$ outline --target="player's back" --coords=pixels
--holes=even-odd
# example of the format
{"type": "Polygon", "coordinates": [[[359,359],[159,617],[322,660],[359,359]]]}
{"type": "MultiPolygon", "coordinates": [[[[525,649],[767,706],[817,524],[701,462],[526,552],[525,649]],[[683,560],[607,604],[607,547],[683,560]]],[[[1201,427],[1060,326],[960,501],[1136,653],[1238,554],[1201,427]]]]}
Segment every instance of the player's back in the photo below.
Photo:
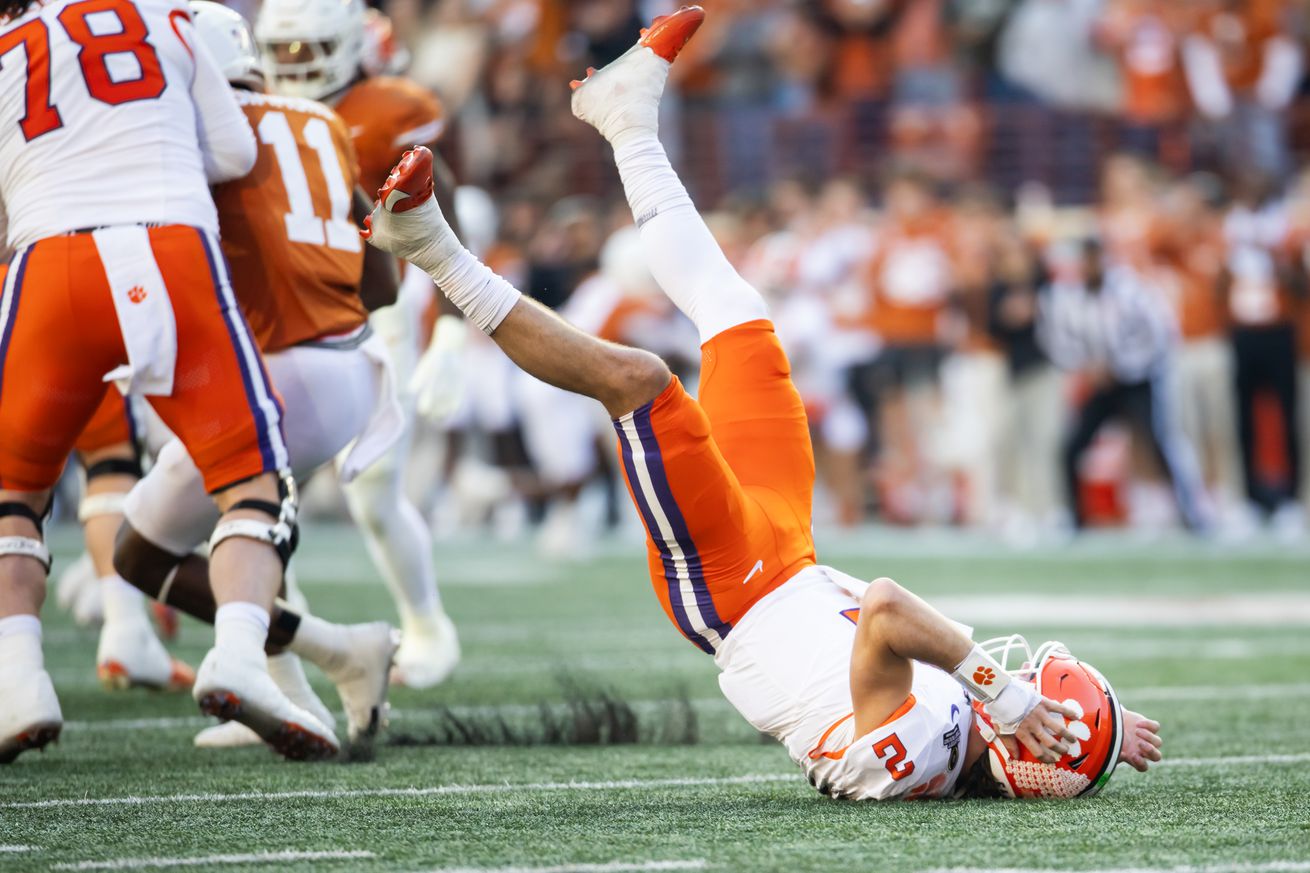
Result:
{"type": "Polygon", "coordinates": [[[124,224],[183,224],[216,230],[199,139],[197,111],[191,92],[197,61],[180,36],[188,19],[185,4],[163,0],[54,0],[30,6],[24,14],[0,24],[0,150],[0,192],[10,216],[9,238],[15,248],[72,230],[124,224]]]}
{"type": "Polygon", "coordinates": [[[262,350],[268,352],[360,327],[368,317],[358,294],[363,264],[363,246],[349,215],[357,174],[353,152],[344,124],[329,108],[313,101],[237,90],[237,98],[260,144],[255,168],[248,175],[213,189],[220,218],[223,250],[230,267],[233,288],[262,350]]]}
{"type": "Polygon", "coordinates": [[[376,77],[365,79],[350,87],[334,107],[347,125],[359,160],[361,184],[371,196],[380,188],[404,151],[416,145],[430,145],[438,140],[443,132],[445,123],[444,108],[434,95],[407,79],[396,77],[376,77]]]}

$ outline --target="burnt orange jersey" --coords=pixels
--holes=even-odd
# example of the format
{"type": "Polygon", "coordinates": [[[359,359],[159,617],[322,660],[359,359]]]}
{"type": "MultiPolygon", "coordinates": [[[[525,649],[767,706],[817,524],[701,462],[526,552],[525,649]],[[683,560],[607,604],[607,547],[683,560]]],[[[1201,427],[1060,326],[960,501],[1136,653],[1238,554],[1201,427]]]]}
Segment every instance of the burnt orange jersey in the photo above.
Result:
{"type": "Polygon", "coordinates": [[[367,314],[358,294],[363,267],[363,246],[351,218],[351,204],[358,174],[351,144],[343,122],[329,108],[313,101],[238,91],[238,98],[260,144],[256,166],[248,176],[213,189],[220,220],[223,251],[229,264],[234,292],[263,352],[272,352],[322,336],[350,331],[366,322],[367,314]]]}
{"type": "Polygon", "coordinates": [[[445,127],[445,111],[439,100],[428,91],[407,79],[392,77],[367,78],[351,87],[334,107],[346,124],[360,165],[360,183],[371,196],[380,188],[405,150],[417,145],[431,145],[439,139],[445,127]]]}
{"type": "Polygon", "coordinates": [[[929,219],[912,226],[889,226],[880,237],[877,251],[867,269],[866,276],[871,296],[868,324],[889,345],[933,344],[939,341],[940,321],[952,294],[954,283],[953,252],[948,218],[936,213],[929,219]]]}

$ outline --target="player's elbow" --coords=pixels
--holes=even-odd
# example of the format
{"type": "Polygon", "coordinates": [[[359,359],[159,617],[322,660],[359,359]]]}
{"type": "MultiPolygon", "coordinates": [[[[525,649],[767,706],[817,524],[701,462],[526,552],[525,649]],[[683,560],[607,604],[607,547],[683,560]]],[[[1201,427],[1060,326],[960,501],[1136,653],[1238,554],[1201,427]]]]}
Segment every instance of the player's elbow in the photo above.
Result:
{"type": "Polygon", "coordinates": [[[618,417],[641,407],[658,397],[669,385],[672,375],[668,367],[658,356],[643,350],[615,346],[615,352],[611,357],[606,380],[606,397],[600,398],[612,415],[618,417]]]}
{"type": "Polygon", "coordinates": [[[861,600],[861,619],[869,621],[891,621],[902,615],[910,597],[907,591],[890,578],[881,577],[870,583],[861,600]]]}
{"type": "Polygon", "coordinates": [[[220,142],[211,141],[206,157],[206,174],[210,184],[217,184],[242,178],[249,174],[253,169],[257,160],[258,146],[248,127],[244,130],[235,130],[231,136],[220,142]]]}

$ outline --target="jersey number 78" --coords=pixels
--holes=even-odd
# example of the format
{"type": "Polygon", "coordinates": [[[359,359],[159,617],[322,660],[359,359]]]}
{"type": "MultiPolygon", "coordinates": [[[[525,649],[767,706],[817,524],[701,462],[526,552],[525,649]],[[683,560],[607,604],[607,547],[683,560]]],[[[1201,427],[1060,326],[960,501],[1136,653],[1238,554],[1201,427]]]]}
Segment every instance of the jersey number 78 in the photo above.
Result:
{"type": "MultiPolygon", "coordinates": [[[[127,0],[83,0],[65,7],[56,18],[70,39],[79,46],[78,60],[90,97],[112,106],[160,97],[166,85],[158,55],[147,40],[148,29],[136,7],[127,0]],[[113,81],[106,61],[109,55],[132,55],[141,73],[136,79],[113,81]],[[111,12],[121,26],[117,32],[94,34],[87,20],[89,15],[111,12]]],[[[25,115],[20,119],[20,127],[26,140],[31,141],[64,125],[58,109],[51,101],[51,70],[50,33],[46,22],[38,16],[0,35],[0,67],[6,57],[21,47],[26,57],[25,115]]]]}

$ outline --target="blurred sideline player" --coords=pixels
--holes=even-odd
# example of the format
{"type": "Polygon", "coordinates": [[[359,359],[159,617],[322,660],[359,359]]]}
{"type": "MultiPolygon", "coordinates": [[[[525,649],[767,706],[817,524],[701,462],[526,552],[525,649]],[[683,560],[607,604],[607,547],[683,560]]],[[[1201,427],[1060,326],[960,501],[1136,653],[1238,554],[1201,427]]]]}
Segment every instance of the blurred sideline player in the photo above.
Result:
{"type": "MultiPolygon", "coordinates": [[[[346,450],[345,475],[347,479],[385,452],[401,432],[402,420],[385,347],[368,326],[366,301],[375,306],[394,301],[397,281],[394,261],[382,252],[364,250],[350,216],[367,214],[367,200],[357,190],[354,157],[344,124],[330,109],[311,100],[263,95],[263,72],[252,34],[241,15],[218,4],[201,0],[191,3],[196,35],[229,81],[260,145],[254,169],[246,177],[219,185],[213,190],[232,289],[265,357],[268,373],[283,402],[288,463],[299,482],[346,450]]],[[[148,593],[206,620],[210,611],[205,560],[193,554],[217,522],[197,469],[179,440],[165,444],[148,474],[126,497],[126,522],[116,557],[126,577],[148,593]]],[[[304,650],[338,687],[347,712],[352,743],[370,734],[384,701],[395,642],[392,629],[384,622],[341,627],[318,624],[325,640],[304,650]]],[[[270,650],[269,671],[289,698],[329,726],[333,718],[310,688],[296,654],[270,650]]],[[[247,727],[235,722],[206,729],[197,739],[197,746],[227,746],[259,741],[247,727]]]]}
{"type": "Polygon", "coordinates": [[[818,791],[855,800],[972,795],[1072,797],[1095,794],[1121,759],[1142,769],[1159,758],[1157,724],[1124,710],[1101,675],[1054,643],[1031,653],[1018,637],[1003,642],[1000,661],[951,621],[887,578],[865,583],[817,563],[810,527],[814,469],[806,416],[762,297],[732,270],[673,171],[657,136],[658,105],[671,62],[702,21],[704,12],[692,6],[655,22],[633,49],[574,87],[573,112],[609,139],[653,274],[669,297],[697,326],[703,345],[699,401],[693,400],[657,356],[588,337],[516,290],[463,249],[432,199],[427,150],[408,153],[384,187],[365,232],[374,243],[423,267],[474,325],[489,333],[519,366],[551,384],[596,398],[613,417],[629,489],[647,529],[651,577],[663,608],[688,640],[716,658],[724,694],[752,725],[781,741],[818,791]],[[1016,676],[1005,669],[1016,649],[1028,657],[1016,676]]]}
{"type": "MultiPolygon", "coordinates": [[[[462,386],[455,367],[464,327],[457,318],[441,318],[429,351],[418,361],[420,315],[432,296],[432,280],[416,269],[405,273],[398,303],[374,313],[369,320],[388,346],[399,381],[418,397],[404,396],[407,420],[404,434],[389,454],[344,488],[350,512],[361,529],[372,558],[394,597],[402,624],[402,646],[396,657],[395,680],[411,687],[426,689],[443,681],[459,661],[459,647],[454,625],[444,612],[437,589],[431,531],[404,492],[405,472],[412,440],[414,399],[422,410],[451,413],[462,386]]],[[[361,0],[268,0],[262,7],[254,29],[263,53],[272,92],[322,101],[333,107],[349,128],[360,167],[360,181],[365,191],[376,192],[405,148],[415,144],[435,145],[445,126],[444,110],[433,96],[407,79],[377,74],[386,71],[387,21],[367,12],[361,0]]],[[[447,170],[441,189],[447,211],[452,212],[453,187],[447,170]]]]}
{"type": "Polygon", "coordinates": [[[192,692],[203,712],[244,721],[284,756],[323,757],[339,748],[331,731],[285,697],[269,678],[263,648],[283,568],[293,549],[297,505],[281,429],[281,410],[226,280],[209,184],[243,176],[255,162],[253,133],[211,57],[185,42],[189,13],[169,0],[3,0],[0,9],[0,93],[25,97],[0,102],[0,196],[9,215],[8,244],[13,250],[0,302],[0,675],[0,763],[53,741],[62,729],[62,713],[43,659],[39,617],[51,560],[43,539],[43,520],[66,459],[115,380],[146,398],[193,455],[221,515],[211,541],[216,642],[201,664],[192,692]]]}

